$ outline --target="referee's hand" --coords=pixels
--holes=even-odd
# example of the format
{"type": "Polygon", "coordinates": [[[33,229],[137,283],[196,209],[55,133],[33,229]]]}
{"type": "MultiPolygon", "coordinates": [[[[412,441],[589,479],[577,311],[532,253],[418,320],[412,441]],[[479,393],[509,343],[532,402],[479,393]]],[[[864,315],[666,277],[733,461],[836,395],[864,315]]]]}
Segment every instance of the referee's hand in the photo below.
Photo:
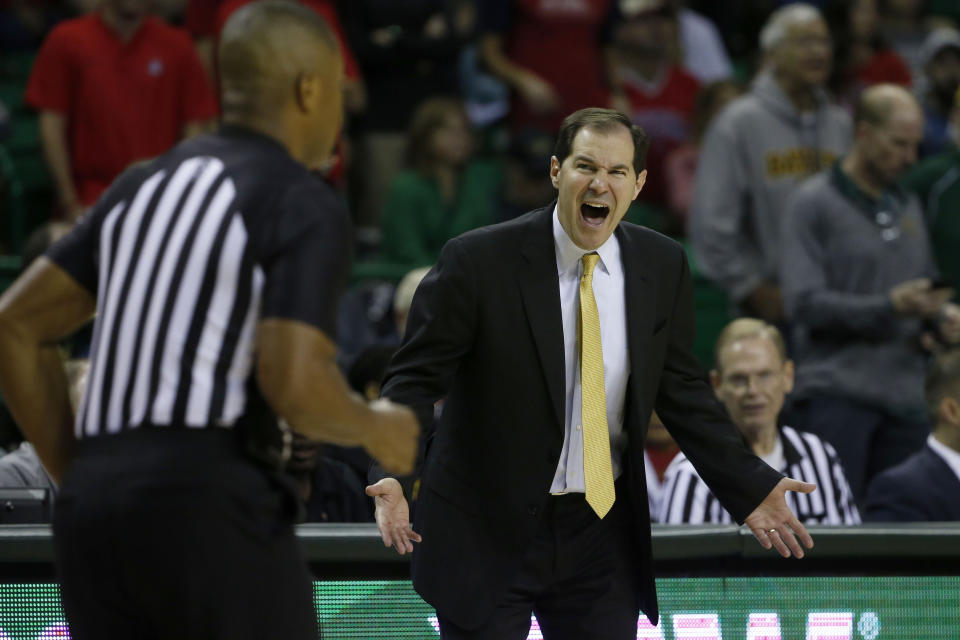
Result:
{"type": "Polygon", "coordinates": [[[406,476],[413,472],[418,447],[420,427],[415,414],[408,408],[385,399],[380,399],[370,403],[369,407],[375,414],[377,419],[364,446],[368,453],[380,463],[384,470],[393,475],[406,476]]]}

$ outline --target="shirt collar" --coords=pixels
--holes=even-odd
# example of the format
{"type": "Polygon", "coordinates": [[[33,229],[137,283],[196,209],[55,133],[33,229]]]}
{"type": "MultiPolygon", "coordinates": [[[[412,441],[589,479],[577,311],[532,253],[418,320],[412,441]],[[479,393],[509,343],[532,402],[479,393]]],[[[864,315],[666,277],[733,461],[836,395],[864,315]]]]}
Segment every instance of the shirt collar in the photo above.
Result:
{"type": "Polygon", "coordinates": [[[842,158],[833,165],[831,172],[831,179],[834,185],[842,195],[861,209],[871,212],[883,204],[883,199],[888,198],[903,206],[907,199],[905,191],[897,184],[891,184],[885,191],[880,200],[874,198],[862,190],[842,168],[842,158]]]}
{"type": "Polygon", "coordinates": [[[289,156],[289,152],[285,146],[277,139],[255,130],[240,124],[226,123],[221,123],[216,131],[216,135],[223,137],[234,139],[240,139],[257,144],[266,148],[272,148],[289,156]]]}
{"type": "Polygon", "coordinates": [[[783,432],[783,427],[778,427],[777,434],[778,439],[783,443],[783,451],[784,457],[788,465],[793,465],[800,464],[803,458],[802,454],[797,450],[788,438],[784,437],[783,432]]]}
{"type": "MultiPolygon", "coordinates": [[[[559,275],[576,275],[582,256],[592,251],[580,248],[572,241],[560,223],[558,213],[558,205],[555,205],[553,213],[553,234],[559,275]]],[[[618,241],[614,232],[595,252],[600,256],[598,265],[602,271],[609,275],[617,270],[620,263],[620,250],[618,241]]]]}
{"type": "Polygon", "coordinates": [[[954,472],[958,479],[960,479],[960,452],[954,450],[939,441],[932,434],[928,436],[927,443],[930,448],[941,457],[954,472]]]}

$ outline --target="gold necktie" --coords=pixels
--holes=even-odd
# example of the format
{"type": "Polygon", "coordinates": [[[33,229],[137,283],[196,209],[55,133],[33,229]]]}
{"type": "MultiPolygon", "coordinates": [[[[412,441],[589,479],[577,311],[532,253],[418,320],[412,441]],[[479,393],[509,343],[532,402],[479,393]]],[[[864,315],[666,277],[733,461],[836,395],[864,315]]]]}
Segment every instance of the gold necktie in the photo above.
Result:
{"type": "Polygon", "coordinates": [[[599,254],[589,253],[582,256],[584,270],[580,282],[580,323],[581,331],[580,350],[582,413],[583,465],[586,495],[586,500],[601,519],[605,516],[615,502],[615,495],[610,448],[610,438],[607,420],[600,324],[592,286],[594,269],[599,259],[599,254]]]}

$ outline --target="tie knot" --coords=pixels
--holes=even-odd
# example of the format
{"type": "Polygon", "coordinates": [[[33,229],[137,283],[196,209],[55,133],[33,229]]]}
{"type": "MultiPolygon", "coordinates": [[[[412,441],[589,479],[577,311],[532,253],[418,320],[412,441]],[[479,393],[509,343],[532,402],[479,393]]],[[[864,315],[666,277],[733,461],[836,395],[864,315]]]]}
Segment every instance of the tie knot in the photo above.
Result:
{"type": "Polygon", "coordinates": [[[584,277],[592,277],[595,268],[599,260],[599,254],[592,252],[583,255],[581,259],[584,266],[584,277]]]}

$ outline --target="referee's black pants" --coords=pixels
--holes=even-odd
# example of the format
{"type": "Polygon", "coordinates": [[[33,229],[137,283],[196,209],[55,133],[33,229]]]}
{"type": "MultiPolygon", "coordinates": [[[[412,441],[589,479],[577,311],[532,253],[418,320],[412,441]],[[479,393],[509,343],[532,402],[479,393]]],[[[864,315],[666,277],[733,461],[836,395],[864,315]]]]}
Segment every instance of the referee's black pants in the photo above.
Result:
{"type": "Polygon", "coordinates": [[[319,634],[312,594],[311,579],[292,529],[293,512],[288,492],[242,455],[231,432],[221,429],[146,428],[82,442],[57,499],[53,523],[55,551],[64,608],[74,640],[139,639],[261,640],[265,638],[316,640],[319,634]]]}

